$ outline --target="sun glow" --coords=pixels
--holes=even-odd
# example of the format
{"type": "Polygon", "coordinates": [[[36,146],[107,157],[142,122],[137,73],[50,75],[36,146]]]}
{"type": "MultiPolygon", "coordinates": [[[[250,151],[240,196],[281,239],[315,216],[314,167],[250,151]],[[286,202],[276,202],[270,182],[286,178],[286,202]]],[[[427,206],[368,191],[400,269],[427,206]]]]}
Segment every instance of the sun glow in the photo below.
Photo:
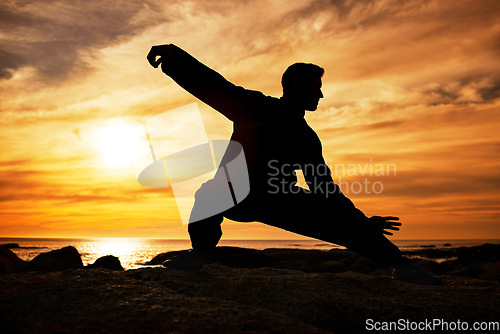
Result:
{"type": "Polygon", "coordinates": [[[100,152],[101,150],[102,157],[107,167],[116,168],[122,168],[132,164],[140,149],[140,130],[136,127],[125,124],[117,124],[101,128],[96,131],[95,136],[100,152]]]}
{"type": "Polygon", "coordinates": [[[83,252],[86,253],[95,253],[95,258],[90,259],[92,263],[97,259],[104,256],[111,255],[118,257],[122,264],[135,264],[137,261],[137,254],[139,250],[145,251],[146,250],[141,240],[137,239],[119,238],[107,238],[103,239],[97,240],[89,244],[89,249],[84,249],[83,252]]]}

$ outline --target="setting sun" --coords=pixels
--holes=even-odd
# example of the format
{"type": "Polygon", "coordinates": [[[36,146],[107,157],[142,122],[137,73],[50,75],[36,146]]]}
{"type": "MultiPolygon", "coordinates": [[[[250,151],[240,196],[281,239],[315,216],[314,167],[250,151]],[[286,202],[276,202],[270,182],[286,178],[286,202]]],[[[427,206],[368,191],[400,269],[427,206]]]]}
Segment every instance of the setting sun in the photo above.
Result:
{"type": "Polygon", "coordinates": [[[133,163],[135,157],[139,150],[139,144],[140,132],[138,128],[125,124],[118,124],[101,128],[95,132],[98,147],[101,152],[104,161],[107,167],[116,168],[120,168],[125,167],[133,163]]]}

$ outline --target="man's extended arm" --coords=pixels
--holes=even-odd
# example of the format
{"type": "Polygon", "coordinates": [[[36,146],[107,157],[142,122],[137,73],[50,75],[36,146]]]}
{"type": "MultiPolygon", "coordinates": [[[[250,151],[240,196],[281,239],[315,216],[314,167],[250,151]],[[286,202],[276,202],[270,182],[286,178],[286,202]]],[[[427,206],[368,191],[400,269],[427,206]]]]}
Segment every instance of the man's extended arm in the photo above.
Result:
{"type": "Polygon", "coordinates": [[[399,226],[403,225],[398,222],[399,218],[392,216],[373,216],[368,218],[364,213],[355,206],[353,202],[342,193],[340,187],[336,184],[335,184],[331,175],[331,171],[321,156],[315,165],[315,171],[317,175],[304,175],[305,178],[310,188],[315,185],[321,185],[315,188],[315,191],[320,193],[327,198],[332,210],[334,210],[340,219],[355,220],[370,223],[374,230],[387,235],[393,235],[393,233],[385,230],[399,231],[399,226]]]}
{"type": "Polygon", "coordinates": [[[161,64],[162,71],[169,76],[178,84],[191,94],[220,112],[232,121],[235,121],[249,116],[249,111],[255,109],[253,105],[264,97],[263,93],[247,90],[233,84],[228,81],[221,75],[200,62],[183,50],[173,44],[153,46],[147,57],[151,65],[156,68],[161,64]]]}

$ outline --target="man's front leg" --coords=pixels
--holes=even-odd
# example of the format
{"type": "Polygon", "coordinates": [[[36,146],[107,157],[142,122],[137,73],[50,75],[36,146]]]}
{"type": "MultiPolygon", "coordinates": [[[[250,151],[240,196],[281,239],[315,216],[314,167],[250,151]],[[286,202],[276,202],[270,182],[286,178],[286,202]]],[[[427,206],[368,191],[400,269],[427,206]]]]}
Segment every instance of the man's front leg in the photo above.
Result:
{"type": "Polygon", "coordinates": [[[217,215],[203,220],[191,223],[188,226],[188,230],[190,237],[192,246],[192,250],[186,251],[164,262],[163,266],[167,268],[188,271],[198,271],[203,268],[204,264],[212,262],[214,259],[216,247],[222,235],[221,224],[223,220],[223,215],[217,215]]]}
{"type": "Polygon", "coordinates": [[[222,213],[205,219],[200,221],[194,222],[188,224],[188,230],[190,237],[193,250],[202,254],[209,253],[213,251],[217,245],[222,235],[221,224],[223,220],[222,213]]]}

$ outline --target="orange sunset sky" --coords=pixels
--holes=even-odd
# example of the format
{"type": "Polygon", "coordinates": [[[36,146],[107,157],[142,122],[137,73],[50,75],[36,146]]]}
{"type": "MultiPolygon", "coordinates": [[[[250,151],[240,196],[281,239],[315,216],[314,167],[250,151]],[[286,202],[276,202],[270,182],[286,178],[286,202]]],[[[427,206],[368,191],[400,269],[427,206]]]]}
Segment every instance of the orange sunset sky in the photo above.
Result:
{"type": "MultiPolygon", "coordinates": [[[[96,133],[109,133],[113,125],[133,126],[164,111],[197,101],[170,79],[150,66],[144,58],[153,44],[175,43],[237,85],[281,97],[280,76],[289,64],[300,61],[316,63],[325,68],[322,99],[317,111],[307,113],[306,119],[322,140],[325,159],[331,167],[343,166],[334,177],[349,198],[368,215],[399,215],[404,226],[394,239],[447,239],[500,238],[500,2],[495,0],[413,1],[388,0],[378,1],[180,1],[96,1],[20,1],[2,0],[0,10],[0,237],[107,237],[188,238],[187,227],[181,223],[171,189],[141,187],[130,164],[111,165],[102,152],[106,139],[97,140],[96,133]],[[384,185],[381,193],[350,191],[353,184],[365,181],[384,185]],[[375,166],[397,166],[388,174],[375,173],[375,166]],[[372,166],[373,174],[363,170],[372,166]]],[[[295,239],[295,235],[256,223],[224,222],[224,239],[295,239]]],[[[198,104],[210,139],[228,139],[232,130],[232,123],[202,103],[198,104]]]]}

